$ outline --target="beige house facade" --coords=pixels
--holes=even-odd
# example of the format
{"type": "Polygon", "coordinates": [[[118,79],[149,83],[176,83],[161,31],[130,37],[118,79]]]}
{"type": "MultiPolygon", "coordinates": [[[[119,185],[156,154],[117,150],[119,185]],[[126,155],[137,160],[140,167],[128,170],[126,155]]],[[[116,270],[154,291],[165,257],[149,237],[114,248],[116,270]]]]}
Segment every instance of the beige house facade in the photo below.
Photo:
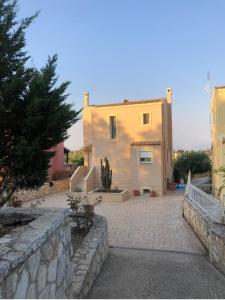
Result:
{"type": "Polygon", "coordinates": [[[79,178],[83,178],[82,182],[85,192],[101,187],[100,158],[108,158],[113,173],[112,180],[112,188],[127,189],[131,195],[134,190],[138,190],[142,194],[155,191],[157,195],[161,195],[165,193],[172,176],[172,92],[169,87],[164,98],[135,101],[127,100],[118,103],[97,105],[90,105],[88,91],[84,96],[83,120],[84,158],[84,167],[80,168],[71,179],[71,191],[75,185],[80,187],[79,178]]]}
{"type": "MultiPolygon", "coordinates": [[[[212,130],[211,134],[212,136],[212,156],[213,170],[216,170],[221,167],[225,165],[225,86],[221,86],[219,87],[215,87],[213,90],[211,104],[211,111],[212,117],[211,121],[212,125],[212,130]]],[[[213,183],[213,187],[217,195],[220,188],[222,184],[222,178],[221,174],[213,172],[212,179],[213,183]]],[[[225,190],[222,190],[219,197],[225,205],[225,190]]]]}

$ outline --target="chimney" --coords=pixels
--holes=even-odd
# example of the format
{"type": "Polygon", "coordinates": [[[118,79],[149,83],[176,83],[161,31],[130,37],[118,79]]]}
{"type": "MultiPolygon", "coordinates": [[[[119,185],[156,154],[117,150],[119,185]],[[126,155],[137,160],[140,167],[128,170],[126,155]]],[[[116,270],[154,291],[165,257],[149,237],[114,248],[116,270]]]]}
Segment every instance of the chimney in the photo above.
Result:
{"type": "Polygon", "coordinates": [[[86,91],[84,94],[84,107],[90,106],[89,105],[89,92],[86,91]]]}
{"type": "Polygon", "coordinates": [[[167,103],[171,104],[172,102],[172,89],[171,88],[167,88],[166,91],[166,93],[167,103]]]}

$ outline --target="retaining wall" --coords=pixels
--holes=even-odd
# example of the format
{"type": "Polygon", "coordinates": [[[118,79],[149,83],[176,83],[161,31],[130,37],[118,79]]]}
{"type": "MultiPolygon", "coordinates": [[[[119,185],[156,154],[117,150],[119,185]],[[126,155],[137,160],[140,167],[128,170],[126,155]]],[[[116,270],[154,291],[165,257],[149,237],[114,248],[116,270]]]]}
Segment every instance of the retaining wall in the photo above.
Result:
{"type": "Polygon", "coordinates": [[[80,247],[76,252],[73,258],[72,265],[73,265],[72,278],[71,294],[70,295],[71,298],[84,298],[88,293],[92,286],[94,281],[99,273],[104,262],[108,255],[109,251],[108,241],[107,222],[105,218],[101,216],[95,216],[93,225],[91,229],[83,241],[80,247]]]}
{"type": "Polygon", "coordinates": [[[25,226],[18,227],[0,239],[0,298],[64,298],[69,297],[72,277],[71,272],[72,268],[71,263],[72,256],[71,247],[71,237],[69,220],[67,218],[68,209],[53,209],[8,208],[0,210],[0,223],[4,224],[8,220],[13,221],[22,219],[33,220],[25,226]]]}
{"type": "Polygon", "coordinates": [[[208,215],[201,210],[199,208],[191,199],[186,196],[184,199],[184,216],[185,218],[204,245],[208,251],[210,260],[210,262],[224,274],[225,274],[225,225],[213,222],[208,215]]]}
{"type": "Polygon", "coordinates": [[[67,179],[59,180],[55,181],[51,181],[53,185],[51,187],[49,183],[46,183],[38,189],[20,190],[15,193],[15,197],[16,196],[18,200],[21,200],[25,202],[31,200],[43,197],[51,193],[54,193],[69,189],[69,178],[67,179]]]}

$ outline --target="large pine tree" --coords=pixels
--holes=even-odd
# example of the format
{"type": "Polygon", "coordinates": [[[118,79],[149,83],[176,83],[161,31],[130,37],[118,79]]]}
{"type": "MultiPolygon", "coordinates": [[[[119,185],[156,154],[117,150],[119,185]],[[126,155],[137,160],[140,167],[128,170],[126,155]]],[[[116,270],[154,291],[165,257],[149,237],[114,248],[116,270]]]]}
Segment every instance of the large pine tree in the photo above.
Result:
{"type": "Polygon", "coordinates": [[[56,56],[49,58],[45,66],[40,70],[33,67],[29,67],[29,57],[25,50],[25,30],[30,25],[37,15],[24,19],[20,23],[17,19],[17,0],[0,0],[0,207],[11,199],[13,194],[17,188],[27,188],[38,187],[46,181],[47,177],[49,162],[50,158],[55,154],[49,151],[49,149],[60,142],[67,138],[67,131],[79,118],[80,111],[74,111],[71,105],[66,102],[68,95],[66,92],[69,82],[65,82],[57,86],[56,68],[57,58],[56,56]]]}

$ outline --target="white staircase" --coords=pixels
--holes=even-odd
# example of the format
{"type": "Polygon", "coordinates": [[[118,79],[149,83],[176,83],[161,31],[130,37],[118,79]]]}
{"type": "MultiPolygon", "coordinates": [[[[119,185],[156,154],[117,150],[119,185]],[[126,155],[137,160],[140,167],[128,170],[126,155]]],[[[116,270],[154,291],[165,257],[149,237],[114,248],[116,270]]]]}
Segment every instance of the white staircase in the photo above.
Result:
{"type": "Polygon", "coordinates": [[[73,188],[73,192],[78,192],[76,193],[83,192],[85,191],[84,185],[85,183],[85,176],[82,176],[77,183],[73,188]]]}
{"type": "Polygon", "coordinates": [[[79,166],[75,171],[73,175],[71,176],[70,181],[70,192],[81,193],[86,193],[94,189],[95,187],[95,169],[94,165],[88,172],[88,170],[87,166],[79,166]]]}

